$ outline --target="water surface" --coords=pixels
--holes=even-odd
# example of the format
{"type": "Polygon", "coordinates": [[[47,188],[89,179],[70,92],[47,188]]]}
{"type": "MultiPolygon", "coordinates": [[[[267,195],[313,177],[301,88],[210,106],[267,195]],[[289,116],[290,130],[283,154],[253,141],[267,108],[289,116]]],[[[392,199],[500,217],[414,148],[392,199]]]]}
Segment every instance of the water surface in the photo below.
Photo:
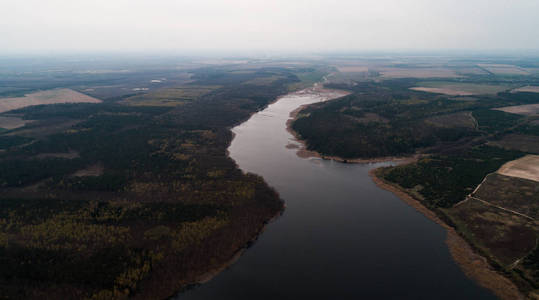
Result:
{"type": "Polygon", "coordinates": [[[493,295],[467,278],[451,258],[445,242],[446,231],[404,203],[390,192],[378,188],[368,175],[369,170],[390,163],[362,164],[346,164],[314,158],[306,159],[298,157],[293,150],[285,146],[295,142],[285,128],[289,113],[301,105],[320,101],[333,95],[308,93],[287,95],[232,130],[236,135],[229,149],[230,155],[243,171],[259,174],[279,192],[287,207],[283,215],[269,226],[259,239],[236,263],[207,283],[179,295],[179,299],[371,299],[494,299],[493,295]]]}

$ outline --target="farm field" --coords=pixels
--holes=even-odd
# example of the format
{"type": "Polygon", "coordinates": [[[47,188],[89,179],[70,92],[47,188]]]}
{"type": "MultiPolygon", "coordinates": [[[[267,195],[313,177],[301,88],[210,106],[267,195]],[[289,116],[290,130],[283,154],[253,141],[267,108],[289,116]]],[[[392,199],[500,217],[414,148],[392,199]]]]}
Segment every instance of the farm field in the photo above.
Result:
{"type": "Polygon", "coordinates": [[[534,116],[539,115],[539,104],[529,104],[525,105],[511,106],[496,108],[496,110],[502,111],[510,113],[523,115],[530,116],[534,116]]]}
{"type": "Polygon", "coordinates": [[[195,86],[187,85],[182,87],[160,89],[155,91],[140,95],[129,97],[121,102],[125,104],[139,106],[159,106],[172,107],[196,100],[200,97],[209,93],[214,90],[220,87],[218,86],[195,86]]]}
{"type": "Polygon", "coordinates": [[[478,64],[478,66],[496,75],[529,75],[530,73],[526,70],[520,67],[514,65],[502,64],[478,64]]]}
{"type": "Polygon", "coordinates": [[[6,98],[0,98],[0,113],[30,106],[46,104],[71,103],[99,103],[103,101],[89,96],[70,89],[62,88],[60,89],[56,89],[37,92],[25,95],[24,97],[6,98]]]}
{"type": "Polygon", "coordinates": [[[370,71],[368,66],[356,65],[358,66],[338,66],[337,68],[339,72],[346,73],[361,73],[370,71]]]}
{"type": "Polygon", "coordinates": [[[526,256],[535,248],[536,242],[537,227],[535,223],[527,218],[484,203],[473,198],[449,210],[448,214],[468,239],[473,241],[476,246],[488,257],[506,268],[511,268],[511,265],[526,256]]]}
{"type": "Polygon", "coordinates": [[[518,150],[523,152],[539,154],[539,136],[534,135],[514,134],[510,134],[503,136],[500,140],[490,141],[489,145],[497,146],[506,149],[518,150]]]}
{"type": "Polygon", "coordinates": [[[458,113],[429,117],[424,121],[428,123],[439,127],[450,128],[456,128],[461,127],[475,129],[477,126],[477,122],[473,116],[471,112],[458,112],[458,113]]]}
{"type": "Polygon", "coordinates": [[[528,92],[539,93],[539,86],[525,86],[523,87],[522,87],[512,90],[512,92],[528,92]]]}
{"type": "Polygon", "coordinates": [[[488,175],[472,195],[474,197],[494,205],[509,209],[536,219],[539,215],[539,185],[536,181],[515,177],[506,176],[497,173],[493,173],[488,175]]]}
{"type": "Polygon", "coordinates": [[[433,93],[443,94],[453,96],[467,96],[485,94],[495,94],[506,90],[510,88],[510,86],[506,85],[475,84],[475,83],[447,82],[441,82],[433,81],[431,82],[420,82],[417,87],[413,87],[410,89],[417,91],[421,91],[433,93]]]}
{"type": "Polygon", "coordinates": [[[0,116],[0,128],[7,129],[9,130],[21,127],[28,123],[29,123],[33,121],[23,119],[18,117],[4,116],[0,116]]]}
{"type": "Polygon", "coordinates": [[[525,157],[509,162],[503,165],[498,171],[498,173],[503,175],[522,178],[539,182],[539,155],[526,155],[525,157]]]}
{"type": "Polygon", "coordinates": [[[376,71],[380,72],[381,77],[385,79],[408,78],[457,78],[462,76],[458,75],[455,71],[448,68],[389,68],[383,67],[381,68],[375,68],[376,71]]]}

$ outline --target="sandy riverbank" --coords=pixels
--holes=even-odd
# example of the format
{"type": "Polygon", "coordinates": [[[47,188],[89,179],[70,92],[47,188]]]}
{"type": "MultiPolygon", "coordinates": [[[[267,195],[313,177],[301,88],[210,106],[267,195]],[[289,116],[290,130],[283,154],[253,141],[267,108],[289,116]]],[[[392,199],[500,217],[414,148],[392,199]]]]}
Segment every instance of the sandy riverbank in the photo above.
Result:
{"type": "MultiPolygon", "coordinates": [[[[484,257],[476,253],[470,245],[457,233],[455,229],[447,224],[442,220],[432,211],[411,196],[404,190],[397,186],[387,182],[380,178],[376,175],[377,169],[373,169],[369,173],[373,181],[381,188],[389,191],[393,193],[403,201],[417,210],[428,218],[446,229],[447,232],[446,243],[453,258],[467,276],[476,282],[481,286],[490,290],[498,297],[502,299],[527,299],[520,292],[516,285],[507,278],[493,269],[493,268],[484,257]]],[[[292,144],[289,148],[294,148],[298,149],[296,153],[299,157],[306,158],[311,158],[311,157],[337,161],[345,163],[370,163],[390,161],[396,162],[399,164],[406,164],[416,162],[422,155],[417,155],[405,157],[381,157],[370,159],[345,159],[340,157],[330,156],[325,156],[315,151],[311,151],[306,149],[305,141],[291,128],[292,124],[297,117],[300,111],[312,104],[303,105],[291,112],[286,124],[287,131],[292,134],[300,146],[296,146],[292,144]]],[[[322,100],[326,101],[338,98],[338,97],[322,100]]]]}
{"type": "Polygon", "coordinates": [[[381,188],[390,191],[406,203],[411,206],[431,220],[435,222],[447,230],[446,242],[453,258],[467,276],[475,281],[481,286],[490,290],[498,297],[502,299],[512,300],[517,299],[527,299],[520,292],[513,282],[493,269],[486,258],[476,253],[468,243],[458,234],[454,228],[448,225],[443,221],[432,211],[423,205],[399,187],[387,182],[376,175],[377,169],[373,169],[369,173],[374,182],[381,188]]]}

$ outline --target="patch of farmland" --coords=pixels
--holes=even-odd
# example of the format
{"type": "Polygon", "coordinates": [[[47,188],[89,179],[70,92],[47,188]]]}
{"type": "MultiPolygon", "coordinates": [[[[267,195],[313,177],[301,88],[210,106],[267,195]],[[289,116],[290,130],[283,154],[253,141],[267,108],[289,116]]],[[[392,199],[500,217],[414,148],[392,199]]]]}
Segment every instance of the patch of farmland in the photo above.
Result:
{"type": "Polygon", "coordinates": [[[487,75],[488,73],[488,72],[480,68],[476,67],[468,67],[464,68],[458,68],[457,70],[457,74],[472,75],[487,75]]]}
{"type": "Polygon", "coordinates": [[[29,120],[25,120],[21,118],[17,117],[14,117],[0,116],[0,128],[8,129],[8,130],[17,128],[22,127],[26,124],[34,121],[29,120]]]}
{"type": "Polygon", "coordinates": [[[270,85],[277,80],[283,78],[279,76],[269,76],[267,77],[258,77],[248,81],[244,82],[243,83],[243,84],[247,84],[263,86],[270,85]]]}
{"type": "Polygon", "coordinates": [[[193,86],[189,85],[175,88],[167,88],[161,89],[145,94],[133,96],[126,99],[121,102],[129,105],[144,106],[176,106],[186,104],[184,103],[193,101],[220,87],[218,86],[193,86]]]}
{"type": "Polygon", "coordinates": [[[366,66],[356,65],[350,65],[348,66],[338,66],[337,68],[339,72],[346,73],[362,73],[370,71],[368,70],[370,69],[366,66]]]}
{"type": "Polygon", "coordinates": [[[539,93],[539,86],[524,86],[526,87],[522,87],[512,90],[512,92],[528,92],[539,93]]]}
{"type": "Polygon", "coordinates": [[[539,155],[527,155],[519,159],[508,162],[501,167],[496,173],[500,174],[513,177],[517,177],[535,181],[539,183],[539,155]]]}
{"type": "Polygon", "coordinates": [[[451,128],[461,127],[468,128],[477,128],[477,122],[470,112],[459,112],[455,113],[430,117],[425,120],[425,122],[433,125],[438,127],[451,128]]]}
{"type": "Polygon", "coordinates": [[[411,87],[412,90],[443,94],[453,96],[467,96],[483,94],[496,94],[503,91],[507,90],[511,87],[504,85],[497,85],[479,84],[471,83],[449,82],[439,82],[433,81],[431,82],[421,82],[418,87],[411,87]]]}
{"type": "Polygon", "coordinates": [[[534,222],[525,217],[485,204],[473,198],[449,210],[451,217],[458,227],[463,229],[464,234],[475,243],[478,247],[482,249],[502,265],[509,266],[529,253],[535,248],[536,242],[536,226],[534,222]]]}
{"type": "Polygon", "coordinates": [[[539,136],[518,134],[509,134],[505,136],[500,140],[488,142],[490,146],[491,145],[511,150],[517,150],[525,152],[539,154],[539,136]]]}
{"type": "Polygon", "coordinates": [[[488,71],[497,75],[529,75],[530,73],[526,70],[520,67],[514,65],[500,64],[478,64],[478,66],[488,71]]]}
{"type": "Polygon", "coordinates": [[[534,116],[539,115],[539,104],[526,104],[528,105],[507,106],[508,107],[495,108],[495,110],[498,110],[510,113],[523,115],[530,116],[534,116]]]}
{"type": "Polygon", "coordinates": [[[101,176],[102,175],[104,171],[104,167],[102,164],[98,163],[87,167],[87,168],[79,170],[72,174],[73,177],[84,177],[88,176],[93,177],[101,176]]]}
{"type": "Polygon", "coordinates": [[[494,205],[515,211],[533,218],[537,218],[539,213],[539,184],[534,181],[516,177],[511,177],[493,173],[494,174],[489,174],[474,193],[473,196],[494,205]]]}
{"type": "Polygon", "coordinates": [[[457,78],[462,76],[457,74],[454,70],[446,68],[381,68],[376,70],[380,72],[382,78],[457,78]]]}
{"type": "Polygon", "coordinates": [[[37,92],[25,95],[24,97],[4,98],[0,98],[0,113],[29,106],[48,104],[67,103],[99,103],[103,101],[69,89],[52,89],[54,90],[49,90],[37,92]]]}

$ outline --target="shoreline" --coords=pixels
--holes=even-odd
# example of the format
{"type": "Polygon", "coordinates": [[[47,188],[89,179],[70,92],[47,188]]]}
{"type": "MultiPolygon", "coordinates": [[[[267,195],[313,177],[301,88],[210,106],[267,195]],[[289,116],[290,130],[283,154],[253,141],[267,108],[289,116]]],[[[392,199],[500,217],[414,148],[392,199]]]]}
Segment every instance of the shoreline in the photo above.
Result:
{"type": "Polygon", "coordinates": [[[404,202],[418,211],[434,222],[446,229],[447,234],[445,242],[453,259],[461,269],[465,275],[482,287],[488,289],[501,299],[527,299],[513,282],[503,275],[497,272],[490,264],[485,257],[475,252],[472,247],[457,231],[442,220],[431,210],[426,207],[401,188],[394,185],[377,176],[378,167],[369,171],[370,176],[377,186],[391,192],[404,202]]]}
{"type": "MultiPolygon", "coordinates": [[[[482,287],[487,289],[500,299],[508,300],[521,299],[527,299],[510,279],[499,273],[492,267],[486,258],[474,251],[472,247],[455,229],[439,218],[435,212],[427,208],[403,189],[392,184],[377,176],[376,173],[381,168],[377,168],[369,170],[369,175],[375,184],[380,188],[391,192],[408,205],[445,229],[447,233],[445,242],[453,259],[466,276],[482,287]]],[[[379,157],[368,159],[345,159],[341,157],[333,156],[325,156],[315,151],[307,150],[306,142],[292,128],[292,124],[297,118],[300,111],[309,106],[318,103],[336,99],[337,97],[310,104],[301,105],[289,114],[289,118],[286,123],[286,130],[294,137],[294,141],[300,144],[299,146],[294,145],[289,148],[297,148],[296,155],[301,158],[317,158],[327,160],[331,160],[343,163],[359,163],[364,164],[390,161],[395,162],[399,165],[413,163],[425,155],[415,154],[411,156],[399,157],[379,157]]]]}
{"type": "MultiPolygon", "coordinates": [[[[171,299],[180,295],[191,289],[210,281],[222,272],[234,265],[249,247],[258,240],[258,238],[262,235],[269,225],[282,216],[286,208],[286,204],[282,201],[282,205],[279,211],[272,217],[265,221],[261,227],[254,236],[250,239],[241,247],[227,260],[214,266],[210,266],[209,270],[197,276],[189,283],[185,284],[182,289],[169,297],[171,299]]],[[[326,92],[334,92],[337,90],[328,90],[318,83],[316,83],[311,87],[291,92],[277,97],[266,105],[263,109],[251,113],[248,118],[231,127],[227,128],[231,133],[231,137],[226,152],[226,156],[233,160],[235,165],[239,169],[245,174],[245,173],[239,166],[230,156],[229,147],[236,135],[233,128],[247,121],[255,114],[259,112],[282,99],[291,95],[300,95],[308,93],[313,93],[320,94],[326,92]]]]}
{"type": "Polygon", "coordinates": [[[319,93],[326,92],[338,92],[342,94],[338,97],[326,99],[318,102],[302,105],[290,112],[289,117],[286,123],[286,130],[294,137],[294,141],[300,144],[298,147],[292,146],[289,148],[297,148],[296,155],[301,158],[317,158],[327,160],[331,160],[343,163],[374,163],[390,161],[398,162],[400,164],[410,163],[418,159],[422,155],[418,154],[407,156],[398,157],[394,156],[388,157],[378,157],[367,159],[357,158],[347,159],[336,156],[329,156],[323,155],[315,151],[308,150],[305,140],[302,139],[297,132],[292,129],[292,123],[296,120],[299,113],[301,111],[305,108],[311,105],[336,99],[350,94],[349,92],[336,90],[332,90],[321,88],[319,93]]]}
{"type": "Polygon", "coordinates": [[[264,222],[263,226],[258,230],[256,234],[234,253],[228,260],[224,262],[204,273],[197,276],[193,283],[187,285],[185,289],[180,294],[188,290],[197,286],[208,282],[218,275],[222,272],[226,270],[236,263],[239,259],[250,246],[258,240],[258,239],[264,232],[270,224],[274,222],[281,217],[285,210],[287,206],[283,203],[281,209],[272,217],[268,220],[264,222]]]}

